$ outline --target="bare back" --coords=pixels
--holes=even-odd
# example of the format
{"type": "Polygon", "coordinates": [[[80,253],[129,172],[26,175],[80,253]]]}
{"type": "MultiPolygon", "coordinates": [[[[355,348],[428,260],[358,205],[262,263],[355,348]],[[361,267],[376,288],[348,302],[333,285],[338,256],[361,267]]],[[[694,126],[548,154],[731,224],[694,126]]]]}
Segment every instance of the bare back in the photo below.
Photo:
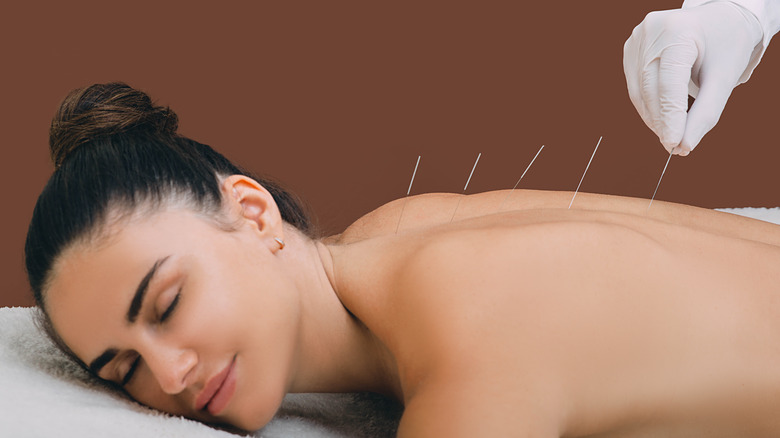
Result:
{"type": "Polygon", "coordinates": [[[612,211],[549,209],[535,209],[474,217],[451,224],[418,226],[397,235],[389,233],[334,247],[343,304],[383,341],[395,358],[407,408],[400,431],[411,436],[446,435],[613,436],[713,436],[712,427],[726,435],[775,436],[780,424],[772,423],[774,403],[780,396],[780,373],[774,370],[780,359],[780,310],[778,306],[780,249],[744,236],[764,236],[769,243],[778,238],[775,226],[767,233],[762,222],[744,221],[738,231],[726,226],[732,218],[699,212],[706,220],[706,228],[621,212],[612,211]]]}

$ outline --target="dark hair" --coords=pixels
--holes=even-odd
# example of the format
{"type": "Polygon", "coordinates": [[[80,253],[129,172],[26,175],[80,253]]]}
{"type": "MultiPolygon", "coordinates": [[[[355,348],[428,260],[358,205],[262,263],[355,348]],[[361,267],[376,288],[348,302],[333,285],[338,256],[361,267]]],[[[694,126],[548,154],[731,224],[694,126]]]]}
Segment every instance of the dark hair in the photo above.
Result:
{"type": "MultiPolygon", "coordinates": [[[[52,121],[50,132],[50,148],[55,170],[37,201],[27,235],[25,254],[27,274],[36,302],[45,313],[43,296],[55,259],[68,247],[79,239],[90,236],[105,223],[112,208],[130,212],[142,205],[158,206],[172,197],[183,198],[199,212],[217,213],[222,203],[218,177],[236,174],[251,176],[210,147],[177,134],[178,118],[169,107],[155,106],[148,95],[123,83],[94,84],[72,91],[64,100],[52,121]]],[[[272,194],[284,220],[310,237],[314,237],[313,227],[299,200],[272,180],[254,178],[272,194]]]]}

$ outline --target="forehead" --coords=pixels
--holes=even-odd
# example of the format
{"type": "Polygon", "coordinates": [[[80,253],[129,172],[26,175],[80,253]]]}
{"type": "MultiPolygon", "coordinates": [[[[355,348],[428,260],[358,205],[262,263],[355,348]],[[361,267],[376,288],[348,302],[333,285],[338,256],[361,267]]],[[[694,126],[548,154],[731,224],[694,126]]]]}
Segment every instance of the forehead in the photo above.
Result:
{"type": "Polygon", "coordinates": [[[79,243],[64,251],[56,262],[46,295],[45,305],[55,330],[76,355],[83,360],[89,361],[105,349],[114,346],[115,341],[128,326],[125,316],[140,282],[157,260],[170,255],[193,252],[193,244],[217,230],[192,213],[177,210],[152,215],[148,217],[116,222],[103,238],[79,243]]]}

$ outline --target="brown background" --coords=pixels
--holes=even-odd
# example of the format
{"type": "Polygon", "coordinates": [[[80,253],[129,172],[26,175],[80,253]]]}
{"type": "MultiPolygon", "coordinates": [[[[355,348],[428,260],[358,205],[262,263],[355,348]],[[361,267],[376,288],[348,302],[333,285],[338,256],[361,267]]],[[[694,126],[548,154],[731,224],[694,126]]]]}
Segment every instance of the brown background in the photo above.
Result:
{"type": "MultiPolygon", "coordinates": [[[[366,212],[405,194],[417,156],[423,156],[412,193],[461,191],[478,152],[484,153],[468,190],[474,192],[511,187],[542,143],[547,146],[522,183],[522,188],[574,190],[599,136],[605,136],[581,190],[649,198],[667,156],[629,102],[622,70],[622,44],[648,11],[680,7],[682,0],[634,1],[623,0],[535,2],[481,0],[429,2],[349,1],[195,3],[191,2],[49,2],[6,2],[0,13],[0,143],[3,147],[0,182],[3,205],[0,305],[31,305],[23,265],[23,244],[34,201],[52,171],[47,154],[47,126],[61,98],[72,88],[119,79],[146,91],[179,113],[182,133],[217,148],[245,167],[280,178],[310,203],[324,230],[335,233],[366,212]]],[[[780,59],[777,48],[771,46],[749,84],[738,87],[720,122],[690,157],[672,159],[657,198],[707,207],[742,206],[780,206],[776,175],[780,153],[777,136],[780,59]]]]}

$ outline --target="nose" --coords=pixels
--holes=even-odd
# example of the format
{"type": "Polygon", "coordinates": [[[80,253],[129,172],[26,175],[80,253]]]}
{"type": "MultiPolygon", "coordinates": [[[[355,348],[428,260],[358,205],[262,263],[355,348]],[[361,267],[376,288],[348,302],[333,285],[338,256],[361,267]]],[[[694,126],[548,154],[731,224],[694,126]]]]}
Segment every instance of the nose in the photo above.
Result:
{"type": "Polygon", "coordinates": [[[157,342],[146,346],[145,351],[140,352],[144,360],[154,376],[162,390],[168,394],[177,394],[183,391],[189,385],[188,377],[197,363],[197,355],[195,351],[189,348],[183,348],[169,345],[157,342]]]}

